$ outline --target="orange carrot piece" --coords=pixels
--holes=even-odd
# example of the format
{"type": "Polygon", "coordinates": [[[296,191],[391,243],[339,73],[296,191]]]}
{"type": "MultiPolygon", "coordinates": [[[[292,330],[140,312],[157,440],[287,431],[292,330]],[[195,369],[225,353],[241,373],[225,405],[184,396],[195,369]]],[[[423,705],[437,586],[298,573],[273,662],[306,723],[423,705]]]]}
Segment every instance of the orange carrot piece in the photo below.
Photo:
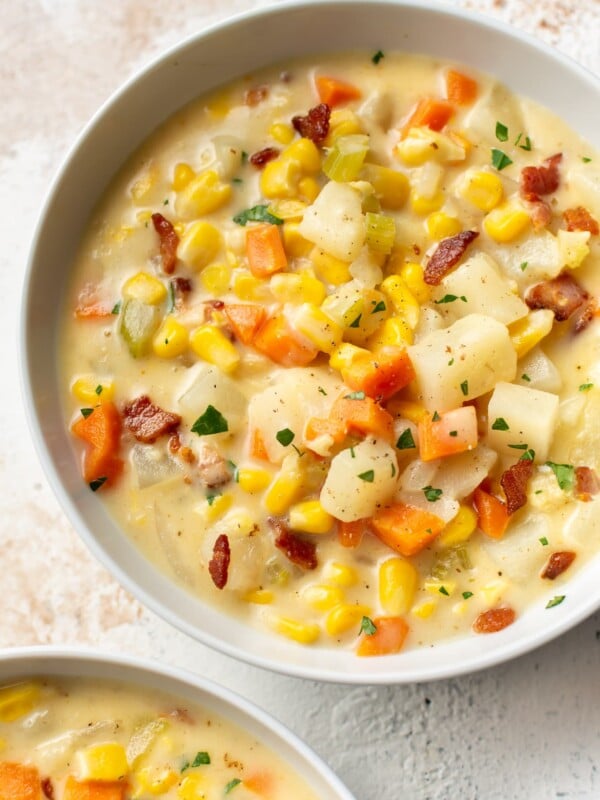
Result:
{"type": "Polygon", "coordinates": [[[454,108],[452,104],[446,101],[424,96],[419,102],[404,125],[401,131],[401,139],[406,138],[410,129],[414,127],[426,126],[435,131],[441,131],[451,118],[454,112],[454,108]]]}
{"type": "Polygon", "coordinates": [[[84,458],[83,474],[85,481],[89,483],[104,477],[108,485],[117,478],[121,471],[123,464],[118,455],[121,431],[121,418],[117,407],[111,402],[105,402],[95,407],[90,415],[86,417],[80,417],[72,426],[73,433],[89,445],[84,458]]]}
{"type": "Polygon", "coordinates": [[[126,784],[121,782],[85,781],[80,782],[70,775],[66,783],[63,793],[62,800],[125,800],[126,784]]]}
{"type": "Polygon", "coordinates": [[[362,97],[362,93],[359,88],[354,85],[330,76],[319,76],[315,78],[315,82],[320,101],[326,104],[332,108],[342,104],[362,97]]]}
{"type": "Polygon", "coordinates": [[[448,101],[457,105],[462,106],[469,105],[474,102],[477,96],[478,88],[477,82],[472,78],[456,70],[450,69],[446,75],[446,91],[448,101]]]}
{"type": "Polygon", "coordinates": [[[246,253],[251,273],[257,278],[264,278],[287,268],[287,259],[278,226],[273,224],[266,224],[248,229],[246,233],[246,253]]]}
{"type": "Polygon", "coordinates": [[[346,429],[345,425],[338,421],[313,417],[307,421],[304,431],[304,440],[310,448],[310,443],[323,436],[331,436],[334,442],[338,444],[342,442],[346,435],[346,429]]]}
{"type": "Polygon", "coordinates": [[[249,453],[250,457],[260,460],[268,461],[270,460],[261,433],[255,428],[250,435],[250,442],[249,453]]]}
{"type": "Polygon", "coordinates": [[[437,415],[435,421],[430,414],[418,422],[419,444],[419,453],[422,461],[430,461],[476,448],[478,441],[477,420],[475,407],[469,405],[437,415]]]}
{"type": "Polygon", "coordinates": [[[505,532],[509,522],[510,516],[507,510],[506,504],[491,494],[478,487],[474,493],[473,502],[478,518],[478,527],[487,535],[495,539],[501,539],[505,532]]]}
{"type": "Polygon", "coordinates": [[[364,533],[367,528],[367,520],[360,519],[355,521],[347,522],[338,521],[337,525],[338,541],[343,547],[350,548],[355,548],[359,546],[362,540],[364,533]]]}
{"type": "Polygon", "coordinates": [[[261,305],[247,304],[226,304],[223,309],[226,316],[236,338],[242,343],[247,345],[251,344],[256,333],[264,321],[266,316],[265,310],[261,305]]]}
{"type": "Polygon", "coordinates": [[[40,775],[36,768],[13,762],[0,762],[0,800],[41,800],[42,796],[40,775]]]}
{"type": "Polygon", "coordinates": [[[263,770],[243,779],[243,785],[251,791],[256,793],[260,797],[267,797],[271,791],[273,786],[273,777],[271,773],[263,770]]]}
{"type": "Polygon", "coordinates": [[[402,617],[379,617],[372,620],[377,630],[372,635],[362,633],[357,646],[357,655],[365,657],[393,654],[399,652],[402,648],[410,627],[402,617]]]}
{"type": "Polygon", "coordinates": [[[393,425],[393,417],[369,396],[362,399],[352,399],[347,396],[341,396],[334,402],[330,414],[330,419],[335,423],[344,425],[346,433],[352,432],[362,435],[371,434],[385,439],[391,442],[394,436],[393,425]]]}
{"type": "Polygon", "coordinates": [[[363,391],[370,397],[377,398],[383,400],[387,399],[406,386],[415,378],[415,372],[407,350],[401,347],[391,346],[386,346],[374,353],[372,359],[357,359],[340,370],[345,384],[355,391],[363,391]]]}
{"type": "Polygon", "coordinates": [[[376,536],[387,545],[405,557],[410,557],[420,552],[432,542],[445,526],[445,522],[434,514],[417,507],[401,503],[396,503],[376,513],[371,519],[371,525],[376,536]]]}
{"type": "Polygon", "coordinates": [[[98,302],[85,303],[81,303],[76,306],[74,314],[77,319],[82,320],[99,320],[106,319],[112,315],[112,307],[105,302],[97,301],[98,302]]]}
{"type": "Polygon", "coordinates": [[[253,344],[255,348],[266,355],[273,361],[283,366],[305,366],[314,360],[318,353],[318,349],[299,337],[291,328],[283,315],[276,315],[266,320],[254,336],[253,344]]]}

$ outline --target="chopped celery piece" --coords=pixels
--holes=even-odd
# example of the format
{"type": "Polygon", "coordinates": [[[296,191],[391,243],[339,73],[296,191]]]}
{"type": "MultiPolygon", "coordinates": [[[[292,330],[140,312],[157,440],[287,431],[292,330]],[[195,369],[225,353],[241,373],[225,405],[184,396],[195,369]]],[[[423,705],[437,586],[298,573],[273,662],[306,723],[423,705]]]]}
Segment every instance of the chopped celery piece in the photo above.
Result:
{"type": "Polygon", "coordinates": [[[144,725],[137,727],[134,731],[127,745],[126,750],[127,760],[131,768],[136,767],[138,762],[149,750],[158,738],[168,727],[168,723],[166,719],[162,718],[153,720],[144,725]]]}
{"type": "Polygon", "coordinates": [[[388,216],[370,212],[366,212],[366,242],[370,249],[377,252],[387,254],[391,252],[395,242],[396,228],[394,219],[388,216]]]}
{"type": "Polygon", "coordinates": [[[461,568],[465,570],[472,570],[473,566],[467,547],[464,546],[457,548],[456,552],[461,568]]]}
{"type": "Polygon", "coordinates": [[[346,182],[355,180],[361,171],[369,146],[369,136],[361,134],[354,134],[338,138],[328,153],[323,164],[323,170],[327,177],[338,182],[346,182]]]}
{"type": "Polygon", "coordinates": [[[120,323],[120,332],[127,345],[132,356],[136,358],[145,355],[149,348],[153,336],[159,326],[161,313],[158,307],[133,299],[129,299],[123,304],[120,323]]]}

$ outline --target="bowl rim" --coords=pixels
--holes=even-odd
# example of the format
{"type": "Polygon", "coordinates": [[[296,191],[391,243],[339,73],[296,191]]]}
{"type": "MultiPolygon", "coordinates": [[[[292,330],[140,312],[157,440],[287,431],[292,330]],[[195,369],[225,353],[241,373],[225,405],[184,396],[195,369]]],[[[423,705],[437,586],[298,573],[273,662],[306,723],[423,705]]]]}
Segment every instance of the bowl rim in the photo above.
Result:
{"type": "Polygon", "coordinates": [[[66,516],[90,552],[107,568],[111,575],[146,607],[197,641],[236,659],[280,674],[335,683],[362,685],[418,683],[454,677],[492,667],[536,649],[570,629],[600,608],[600,595],[588,597],[574,608],[564,609],[558,621],[528,637],[521,637],[488,651],[478,652],[456,664],[447,665],[440,660],[426,668],[399,670],[394,657],[390,657],[390,668],[375,673],[337,670],[326,667],[277,661],[265,653],[251,653],[196,626],[169,608],[132,578],[105,549],[83,519],[79,509],[64,485],[44,435],[34,405],[30,342],[28,330],[33,275],[38,259],[44,224],[74,156],[95,127],[135,84],[185,49],[215,34],[227,32],[249,21],[284,14],[289,11],[319,9],[326,7],[347,8],[354,6],[373,6],[403,8],[411,11],[431,13],[469,24],[520,42],[538,55],[548,58],[589,85],[591,90],[600,94],[600,78],[579,63],[529,34],[484,14],[444,4],[438,0],[286,0],[280,4],[244,11],[209,25],[179,41],[140,67],[108,97],[79,133],[64,157],[51,183],[41,208],[32,238],[23,284],[18,341],[21,391],[29,429],[46,477],[66,516]]]}

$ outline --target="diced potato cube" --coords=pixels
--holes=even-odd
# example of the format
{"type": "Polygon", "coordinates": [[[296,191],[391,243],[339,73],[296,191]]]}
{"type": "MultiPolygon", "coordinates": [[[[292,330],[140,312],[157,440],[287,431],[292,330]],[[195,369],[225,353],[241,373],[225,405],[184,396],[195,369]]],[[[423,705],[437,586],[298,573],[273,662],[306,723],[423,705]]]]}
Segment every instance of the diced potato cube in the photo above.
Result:
{"type": "Polygon", "coordinates": [[[557,234],[559,251],[565,267],[570,269],[574,269],[580,266],[590,253],[590,249],[588,243],[591,235],[589,231],[568,231],[560,229],[557,234]]]}
{"type": "Polygon", "coordinates": [[[351,261],[357,258],[364,243],[366,234],[365,220],[362,211],[362,198],[360,192],[351,186],[331,181],[327,183],[315,201],[306,211],[298,229],[300,235],[312,242],[329,254],[344,261],[351,261]]]}

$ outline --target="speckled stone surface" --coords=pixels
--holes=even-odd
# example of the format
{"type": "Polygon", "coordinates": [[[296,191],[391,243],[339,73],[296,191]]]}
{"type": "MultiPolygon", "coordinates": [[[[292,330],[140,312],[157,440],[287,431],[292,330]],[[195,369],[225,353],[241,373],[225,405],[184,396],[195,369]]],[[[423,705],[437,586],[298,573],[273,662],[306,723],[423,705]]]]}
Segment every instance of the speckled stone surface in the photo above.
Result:
{"type": "MultiPolygon", "coordinates": [[[[0,405],[0,647],[35,644],[95,645],[110,651],[144,655],[192,669],[241,692],[289,725],[329,762],[360,800],[439,800],[450,798],[491,800],[600,797],[600,614],[596,614],[563,638],[511,663],[476,675],[429,685],[382,688],[328,686],[275,675],[238,663],[186,638],[144,609],[91,558],[62,514],[39,467],[21,407],[15,342],[22,278],[31,234],[49,181],[84,122],[122,81],[167,46],[225,16],[260,4],[241,0],[145,0],[5,0],[0,5],[0,244],[0,360],[2,367],[0,405]]],[[[490,15],[530,32],[600,74],[600,0],[464,0],[455,4],[490,15]]]]}

